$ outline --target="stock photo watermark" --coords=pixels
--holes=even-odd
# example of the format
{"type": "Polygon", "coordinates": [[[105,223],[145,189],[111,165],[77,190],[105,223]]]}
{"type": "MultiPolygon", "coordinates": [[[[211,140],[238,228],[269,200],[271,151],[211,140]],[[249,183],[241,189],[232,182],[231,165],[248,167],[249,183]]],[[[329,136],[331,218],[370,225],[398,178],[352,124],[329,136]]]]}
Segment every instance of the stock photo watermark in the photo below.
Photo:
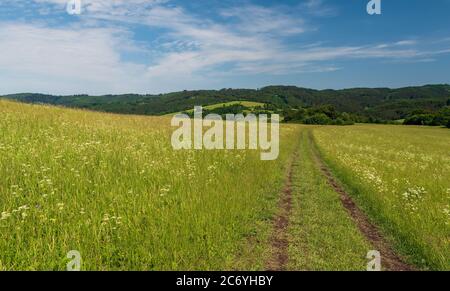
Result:
{"type": "Polygon", "coordinates": [[[67,267],[67,271],[79,271],[81,270],[81,266],[82,260],[80,252],[76,250],[72,250],[67,253],[67,259],[70,259],[66,266],[67,267]]]}
{"type": "MultiPolygon", "coordinates": [[[[367,253],[366,258],[370,261],[368,261],[366,270],[370,272],[378,272],[382,271],[381,258],[381,254],[379,251],[375,250],[371,250],[367,253]]],[[[67,271],[81,271],[82,262],[82,258],[80,252],[76,250],[72,250],[67,253],[66,258],[70,260],[67,264],[66,267],[67,271]]]]}
{"type": "Polygon", "coordinates": [[[171,123],[172,127],[179,127],[173,132],[171,142],[174,150],[188,150],[192,149],[199,150],[247,150],[261,150],[261,160],[268,161],[277,159],[279,155],[279,127],[280,115],[271,113],[270,120],[267,114],[262,114],[258,115],[252,114],[242,115],[244,114],[226,114],[225,121],[219,114],[209,114],[203,118],[203,108],[200,106],[194,108],[193,120],[186,114],[179,114],[173,117],[171,123]],[[203,128],[208,128],[205,132],[203,128]]]}
{"type": "Polygon", "coordinates": [[[381,15],[382,13],[381,0],[370,0],[366,7],[368,15],[381,15]]]}
{"type": "MultiPolygon", "coordinates": [[[[66,9],[67,13],[70,15],[80,15],[82,12],[82,0],[67,0],[66,9]]],[[[366,8],[368,14],[371,15],[381,15],[382,13],[382,0],[370,0],[367,5],[366,8]]]]}
{"type": "Polygon", "coordinates": [[[379,251],[375,250],[372,250],[368,252],[366,257],[369,261],[367,265],[367,271],[381,271],[381,255],[379,251]]]}
{"type": "Polygon", "coordinates": [[[66,7],[66,10],[69,15],[80,15],[82,11],[82,0],[68,0],[66,7]]]}

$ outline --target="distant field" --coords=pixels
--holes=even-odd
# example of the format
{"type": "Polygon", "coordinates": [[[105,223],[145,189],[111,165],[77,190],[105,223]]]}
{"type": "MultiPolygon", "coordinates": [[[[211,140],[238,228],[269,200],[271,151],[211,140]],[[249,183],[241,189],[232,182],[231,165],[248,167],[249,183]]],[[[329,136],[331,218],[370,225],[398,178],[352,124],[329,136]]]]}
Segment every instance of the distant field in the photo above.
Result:
{"type": "Polygon", "coordinates": [[[216,104],[203,107],[206,109],[210,109],[210,110],[225,106],[237,105],[241,105],[250,108],[252,108],[260,106],[264,106],[264,103],[257,102],[243,101],[232,101],[234,102],[229,102],[216,104]]]}
{"type": "Polygon", "coordinates": [[[66,254],[71,250],[78,250],[83,257],[83,270],[267,270],[278,264],[277,268],[289,270],[366,270],[366,253],[373,248],[372,242],[362,234],[321,171],[315,158],[316,148],[342,185],[373,223],[378,226],[395,251],[409,263],[420,269],[449,270],[450,210],[450,133],[449,129],[376,125],[360,125],[344,127],[281,124],[280,158],[275,161],[261,161],[258,151],[173,151],[170,142],[170,117],[126,116],[0,101],[0,270],[65,270],[67,261],[66,254]],[[286,227],[277,225],[275,217],[284,215],[288,220],[286,227]],[[287,260],[276,261],[280,252],[287,260]]]}
{"type": "MultiPolygon", "coordinates": [[[[220,103],[216,104],[207,106],[203,106],[203,109],[211,110],[226,106],[239,105],[240,105],[244,106],[248,108],[262,107],[266,104],[264,103],[257,102],[243,101],[233,101],[231,102],[220,103]]],[[[172,113],[165,115],[168,116],[172,116],[180,113],[182,112],[175,112],[177,113],[172,113]]],[[[186,110],[185,112],[191,113],[195,109],[189,109],[191,110],[186,110]]]]}

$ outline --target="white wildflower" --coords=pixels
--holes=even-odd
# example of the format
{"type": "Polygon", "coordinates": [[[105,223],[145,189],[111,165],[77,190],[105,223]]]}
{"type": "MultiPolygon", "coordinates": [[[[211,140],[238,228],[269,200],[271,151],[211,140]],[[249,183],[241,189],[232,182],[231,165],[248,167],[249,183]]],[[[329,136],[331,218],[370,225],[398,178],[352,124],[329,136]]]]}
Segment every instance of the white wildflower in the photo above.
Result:
{"type": "Polygon", "coordinates": [[[1,216],[0,220],[4,220],[8,219],[11,215],[11,213],[4,211],[6,212],[2,212],[1,215],[1,216]]]}
{"type": "Polygon", "coordinates": [[[25,205],[21,206],[18,208],[18,211],[24,211],[29,209],[29,206],[25,205]]]}
{"type": "Polygon", "coordinates": [[[164,186],[164,187],[160,189],[160,196],[164,196],[170,192],[170,185],[168,185],[164,186]]]}

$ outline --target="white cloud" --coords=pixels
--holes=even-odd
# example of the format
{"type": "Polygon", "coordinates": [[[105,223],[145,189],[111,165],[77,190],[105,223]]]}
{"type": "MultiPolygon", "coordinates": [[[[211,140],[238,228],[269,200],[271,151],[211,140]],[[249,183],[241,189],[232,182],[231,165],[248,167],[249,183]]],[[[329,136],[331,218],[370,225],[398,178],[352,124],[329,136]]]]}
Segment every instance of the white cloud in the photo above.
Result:
{"type": "MultiPolygon", "coordinates": [[[[27,83],[29,90],[55,93],[56,88],[60,88],[59,93],[109,93],[130,92],[145,93],[197,88],[210,88],[222,83],[218,78],[234,75],[285,75],[304,72],[328,72],[346,68],[333,64],[339,61],[353,59],[382,59],[391,61],[432,60],[434,55],[448,53],[446,49],[422,51],[418,49],[419,40],[400,40],[396,42],[345,46],[326,46],[321,42],[310,44],[306,43],[295,45],[286,43],[286,37],[300,39],[309,28],[304,19],[280,6],[268,8],[254,5],[226,9],[218,12],[221,18],[207,19],[196,16],[180,7],[166,4],[167,0],[83,0],[85,9],[76,26],[30,23],[0,23],[0,42],[2,46],[0,80],[3,85],[2,91],[15,92],[23,91],[23,82],[27,83]],[[158,40],[153,39],[142,46],[133,40],[132,30],[134,24],[163,29],[165,34],[158,40]],[[148,56],[148,61],[139,63],[124,60],[124,54],[131,52],[148,56]]],[[[312,0],[299,7],[308,11],[328,15],[331,10],[320,0],[312,0]]],[[[56,5],[61,12],[68,0],[32,0],[38,3],[56,5]]]]}
{"type": "Polygon", "coordinates": [[[393,45],[400,46],[408,46],[417,44],[417,41],[413,40],[402,40],[397,42],[393,45]]]}
{"type": "Polygon", "coordinates": [[[135,84],[133,77],[137,76],[144,71],[144,66],[121,61],[119,52],[114,49],[121,46],[122,41],[129,42],[125,32],[115,29],[96,28],[76,29],[55,29],[36,24],[0,23],[0,42],[3,50],[0,56],[1,77],[3,86],[2,90],[21,92],[24,83],[33,83],[33,88],[37,91],[46,92],[53,88],[63,88],[60,93],[68,93],[71,89],[73,93],[94,92],[100,88],[112,91],[124,91],[131,90],[135,84]],[[5,77],[10,82],[5,82],[5,77]]]}
{"type": "Polygon", "coordinates": [[[320,17],[329,16],[333,16],[337,14],[337,9],[329,4],[325,4],[325,0],[308,0],[300,4],[300,8],[304,10],[308,13],[317,16],[322,16],[320,17]]]}
{"type": "Polygon", "coordinates": [[[297,17],[289,15],[288,11],[277,9],[272,9],[260,6],[252,5],[241,7],[236,7],[225,10],[221,12],[221,15],[228,18],[235,18],[239,21],[239,25],[236,25],[235,29],[240,32],[253,34],[272,33],[283,36],[299,34],[305,32],[305,23],[297,14],[297,17]]]}

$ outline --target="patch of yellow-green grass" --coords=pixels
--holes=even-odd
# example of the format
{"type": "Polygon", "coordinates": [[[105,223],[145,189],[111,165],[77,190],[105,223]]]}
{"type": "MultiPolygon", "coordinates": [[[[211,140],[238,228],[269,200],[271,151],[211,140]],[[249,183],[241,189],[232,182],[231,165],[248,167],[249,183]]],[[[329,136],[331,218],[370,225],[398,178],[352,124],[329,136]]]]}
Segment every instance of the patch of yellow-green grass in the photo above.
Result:
{"type": "Polygon", "coordinates": [[[235,268],[236,257],[248,255],[262,258],[237,268],[258,269],[262,264],[264,247],[258,248],[251,255],[242,251],[243,244],[250,236],[262,242],[267,239],[267,231],[257,225],[269,224],[283,180],[285,165],[294,148],[298,129],[294,126],[282,126],[280,156],[278,160],[270,162],[260,160],[258,151],[174,151],[170,143],[171,133],[170,118],[125,116],[34,105],[27,105],[0,100],[0,268],[7,270],[65,270],[67,261],[66,256],[70,250],[77,250],[82,254],[82,270],[218,270],[235,268]]]}
{"type": "Polygon", "coordinates": [[[367,265],[366,254],[372,248],[362,235],[353,221],[342,205],[339,195],[329,185],[318,168],[313,157],[312,146],[307,135],[310,128],[305,128],[301,140],[298,159],[294,164],[293,188],[293,205],[289,231],[289,262],[288,269],[293,270],[365,270],[367,265]]]}
{"type": "Polygon", "coordinates": [[[211,110],[222,107],[227,106],[237,105],[241,105],[250,108],[252,108],[260,106],[264,106],[264,103],[247,101],[232,101],[234,102],[221,103],[208,106],[206,106],[203,108],[211,110]]]}
{"type": "MultiPolygon", "coordinates": [[[[266,104],[265,103],[246,101],[230,101],[232,102],[219,103],[211,105],[205,106],[203,106],[203,109],[210,110],[216,109],[222,107],[230,106],[235,105],[241,105],[250,108],[262,107],[266,104]]],[[[180,113],[182,112],[177,112],[175,113],[171,113],[164,116],[172,116],[180,113]]],[[[190,113],[192,113],[194,109],[190,109],[185,111],[185,112],[190,113]]]]}
{"type": "Polygon", "coordinates": [[[377,125],[359,125],[348,127],[322,127],[314,130],[314,137],[323,155],[340,179],[348,188],[360,207],[381,227],[385,234],[393,240],[398,251],[419,267],[437,270],[450,270],[450,130],[442,128],[377,125]]]}

